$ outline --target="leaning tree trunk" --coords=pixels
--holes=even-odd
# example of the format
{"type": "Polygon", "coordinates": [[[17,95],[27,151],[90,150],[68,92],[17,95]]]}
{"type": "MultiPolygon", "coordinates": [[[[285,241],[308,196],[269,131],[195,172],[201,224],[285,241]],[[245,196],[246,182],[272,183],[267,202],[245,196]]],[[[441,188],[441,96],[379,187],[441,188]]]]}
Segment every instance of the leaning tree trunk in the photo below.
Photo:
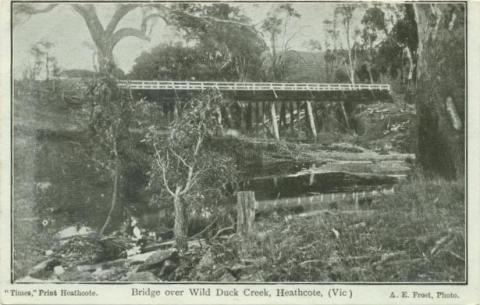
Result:
{"type": "Polygon", "coordinates": [[[418,146],[417,157],[420,164],[427,174],[439,175],[451,179],[462,177],[464,173],[464,148],[465,88],[465,46],[464,4],[414,4],[418,33],[419,42],[417,56],[417,81],[416,100],[418,123],[418,146]]]}

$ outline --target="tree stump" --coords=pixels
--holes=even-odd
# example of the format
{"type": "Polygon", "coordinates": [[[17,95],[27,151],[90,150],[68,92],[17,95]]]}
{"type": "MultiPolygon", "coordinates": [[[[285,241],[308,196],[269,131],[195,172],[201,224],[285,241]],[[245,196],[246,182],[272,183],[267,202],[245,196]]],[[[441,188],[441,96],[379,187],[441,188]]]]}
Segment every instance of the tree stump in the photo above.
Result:
{"type": "Polygon", "coordinates": [[[245,236],[253,232],[254,228],[255,212],[255,197],[254,192],[250,191],[241,191],[237,193],[237,233],[241,236],[245,236]]]}

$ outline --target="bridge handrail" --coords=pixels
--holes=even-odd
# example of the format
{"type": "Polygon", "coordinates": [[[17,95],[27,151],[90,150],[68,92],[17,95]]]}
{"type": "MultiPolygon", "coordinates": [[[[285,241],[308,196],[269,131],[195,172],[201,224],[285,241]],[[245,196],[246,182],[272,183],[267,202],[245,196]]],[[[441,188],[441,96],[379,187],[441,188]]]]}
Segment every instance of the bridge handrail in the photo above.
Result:
{"type": "Polygon", "coordinates": [[[281,83],[265,82],[222,82],[182,81],[156,81],[134,80],[122,80],[118,82],[119,87],[124,88],[150,90],[148,89],[159,90],[204,90],[210,88],[214,88],[225,91],[240,91],[244,90],[259,91],[268,91],[272,90],[279,91],[328,91],[343,90],[347,91],[366,90],[385,90],[390,91],[390,84],[360,84],[338,83],[291,83],[285,82],[281,83]]]}

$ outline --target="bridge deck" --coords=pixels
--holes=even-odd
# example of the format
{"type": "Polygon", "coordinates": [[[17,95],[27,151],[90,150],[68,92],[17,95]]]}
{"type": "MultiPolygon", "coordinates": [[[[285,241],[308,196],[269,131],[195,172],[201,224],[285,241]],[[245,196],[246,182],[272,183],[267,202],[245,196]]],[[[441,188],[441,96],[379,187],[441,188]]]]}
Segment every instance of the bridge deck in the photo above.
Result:
{"type": "Polygon", "coordinates": [[[370,91],[385,91],[390,92],[391,89],[389,84],[359,84],[337,83],[279,83],[257,82],[211,82],[189,81],[154,81],[132,80],[118,82],[119,87],[124,89],[139,90],[194,91],[202,91],[208,89],[217,89],[221,91],[249,91],[298,92],[321,92],[370,91]]]}

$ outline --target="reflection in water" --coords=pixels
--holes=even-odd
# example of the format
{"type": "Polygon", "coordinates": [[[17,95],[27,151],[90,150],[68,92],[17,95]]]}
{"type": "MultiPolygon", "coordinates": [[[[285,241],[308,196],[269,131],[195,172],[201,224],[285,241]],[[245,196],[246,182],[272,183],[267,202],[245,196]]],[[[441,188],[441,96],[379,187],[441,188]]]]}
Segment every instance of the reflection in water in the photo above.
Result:
{"type": "Polygon", "coordinates": [[[390,176],[372,175],[358,175],[342,172],[333,172],[329,173],[317,173],[260,178],[247,180],[240,184],[240,189],[254,191],[257,200],[277,199],[281,198],[302,197],[325,193],[343,193],[375,190],[379,189],[390,188],[398,182],[398,178],[390,176]]]}

